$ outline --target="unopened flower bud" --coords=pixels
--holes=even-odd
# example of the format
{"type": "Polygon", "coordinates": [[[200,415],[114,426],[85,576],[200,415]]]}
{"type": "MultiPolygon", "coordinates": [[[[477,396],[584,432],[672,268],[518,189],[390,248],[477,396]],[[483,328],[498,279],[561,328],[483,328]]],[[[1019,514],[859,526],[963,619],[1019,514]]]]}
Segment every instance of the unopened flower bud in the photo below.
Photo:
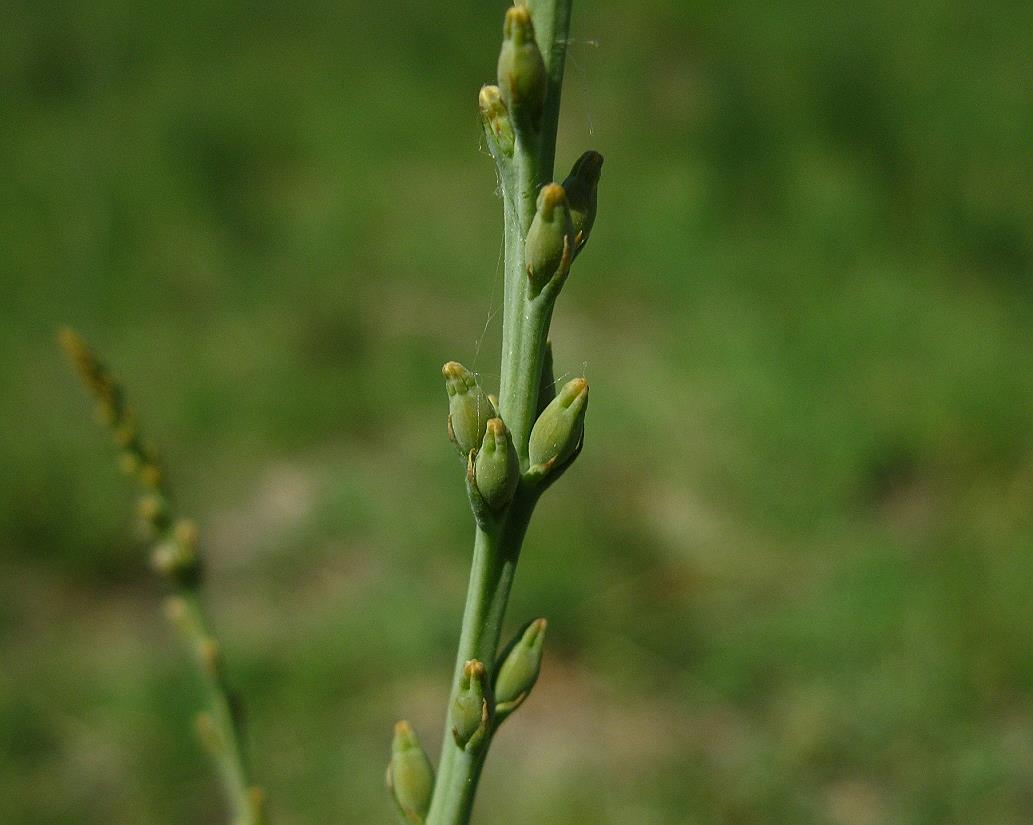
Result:
{"type": "Polygon", "coordinates": [[[501,418],[492,418],[487,423],[485,434],[474,463],[474,479],[479,493],[490,509],[497,511],[509,503],[515,492],[520,476],[519,459],[509,433],[501,418]]]}
{"type": "Polygon", "coordinates": [[[168,502],[163,494],[156,492],[144,494],[139,500],[137,506],[137,511],[139,518],[155,530],[161,530],[169,525],[169,511],[168,502]]]}
{"type": "Polygon", "coordinates": [[[513,153],[515,140],[512,123],[507,109],[498,86],[486,85],[481,88],[478,101],[480,112],[485,128],[502,153],[510,157],[513,153]]]}
{"type": "Polygon", "coordinates": [[[154,461],[143,464],[139,469],[139,478],[142,484],[154,490],[160,490],[163,482],[163,474],[161,468],[154,461]]]}
{"type": "Polygon", "coordinates": [[[533,426],[529,440],[529,457],[531,465],[546,471],[557,465],[562,465],[573,453],[582,439],[584,428],[584,421],[588,400],[588,383],[582,378],[575,378],[566,384],[551,403],[543,411],[533,426]]]}
{"type": "Polygon", "coordinates": [[[584,153],[575,163],[570,174],[562,183],[566,193],[574,231],[575,248],[574,252],[575,256],[588,240],[596,216],[597,206],[597,190],[603,162],[602,154],[591,150],[584,153]]]}
{"type": "Polygon", "coordinates": [[[495,410],[488,397],[478,384],[474,375],[464,367],[456,362],[447,362],[441,370],[446,382],[446,389],[449,400],[449,437],[464,456],[468,456],[470,451],[480,446],[484,436],[488,420],[495,416],[495,410]]]}
{"type": "Polygon", "coordinates": [[[538,195],[536,212],[525,239],[525,260],[532,287],[532,293],[536,294],[557,274],[562,275],[569,265],[573,249],[574,232],[565,192],[562,186],[556,183],[550,183],[543,187],[538,195]]]}
{"type": "Polygon", "coordinates": [[[423,823],[429,810],[434,782],[433,769],[412,728],[407,721],[400,721],[395,725],[391,757],[387,772],[387,782],[388,788],[401,814],[408,822],[418,825],[423,823]]]}
{"type": "Polygon", "coordinates": [[[472,751],[481,745],[490,729],[492,704],[490,700],[490,690],[484,665],[479,660],[470,660],[465,663],[459,686],[459,690],[450,708],[450,719],[454,738],[459,748],[472,751]]]}
{"type": "Polygon", "coordinates": [[[504,26],[504,38],[498,61],[498,84],[502,98],[510,111],[519,121],[525,114],[532,125],[537,126],[543,109],[547,86],[547,74],[543,59],[536,42],[530,13],[525,6],[514,6],[507,10],[504,26]]]}
{"type": "Polygon", "coordinates": [[[505,654],[498,671],[495,683],[495,714],[499,723],[524,701],[536,682],[539,675],[543,653],[544,640],[547,623],[543,617],[532,622],[519,634],[505,654]]]}
{"type": "Polygon", "coordinates": [[[221,649],[217,640],[210,636],[197,641],[196,652],[199,661],[206,674],[214,678],[217,676],[222,665],[221,649]]]}
{"type": "Polygon", "coordinates": [[[182,542],[174,536],[159,543],[151,553],[151,565],[155,571],[175,584],[180,585],[190,585],[196,583],[200,574],[200,562],[196,546],[192,544],[182,542]]]}

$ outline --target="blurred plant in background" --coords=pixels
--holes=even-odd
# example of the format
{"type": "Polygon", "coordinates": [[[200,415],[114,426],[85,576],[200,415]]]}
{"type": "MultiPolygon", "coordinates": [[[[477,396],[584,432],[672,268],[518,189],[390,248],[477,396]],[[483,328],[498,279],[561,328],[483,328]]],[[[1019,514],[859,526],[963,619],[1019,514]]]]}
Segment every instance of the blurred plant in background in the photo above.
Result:
{"type": "MultiPolygon", "coordinates": [[[[494,743],[477,804],[521,823],[1025,823],[1033,803],[1033,568],[1033,372],[1033,228],[1029,64],[1033,9],[1016,1],[963,9],[943,2],[762,5],[600,1],[574,25],[560,156],[573,157],[587,144],[622,160],[607,170],[607,202],[623,206],[592,242],[592,287],[557,308],[555,347],[591,360],[574,372],[607,389],[592,400],[591,441],[571,486],[561,484],[539,506],[511,607],[513,616],[549,615],[549,643],[535,696],[494,743]]],[[[502,279],[483,265],[498,257],[501,235],[484,230],[498,206],[476,162],[477,116],[463,91],[488,79],[498,25],[482,4],[188,3],[169,9],[122,2],[35,4],[15,0],[0,10],[0,224],[0,422],[0,822],[29,823],[213,823],[219,795],[185,730],[200,696],[161,620],[118,477],[97,471],[103,451],[53,348],[53,328],[66,319],[112,355],[175,474],[179,506],[201,524],[229,680],[246,694],[256,774],[267,781],[277,824],[383,820],[384,721],[404,713],[418,730],[438,731],[465,577],[467,505],[455,493],[454,456],[441,449],[437,368],[447,353],[490,379],[502,279]]]]}
{"type": "MultiPolygon", "coordinates": [[[[555,303],[594,226],[602,158],[596,151],[584,152],[562,185],[552,180],[571,8],[571,0],[530,0],[507,9],[497,67],[498,85],[483,85],[478,96],[487,145],[496,164],[503,202],[505,236],[501,384],[498,397],[486,394],[475,375],[456,361],[442,367],[448,399],[448,434],[465,466],[467,493],[476,530],[470,577],[437,776],[410,723],[397,722],[385,779],[401,822],[413,825],[465,825],[469,822],[481,771],[497,727],[526,700],[540,673],[546,620],[531,620],[499,651],[501,633],[516,567],[531,517],[541,495],[577,459],[583,445],[589,386],[583,378],[572,379],[557,391],[549,335],[555,303]]],[[[97,356],[74,331],[65,327],[58,338],[95,402],[100,419],[112,430],[122,468],[144,488],[137,511],[154,539],[151,564],[172,589],[165,611],[193,652],[207,695],[195,724],[220,778],[233,825],[258,825],[265,820],[265,794],[248,780],[243,743],[243,712],[227,684],[222,656],[200,598],[201,564],[193,522],[172,519],[170,494],[154,448],[144,443],[134,411],[125,403],[123,390],[97,356]]]]}

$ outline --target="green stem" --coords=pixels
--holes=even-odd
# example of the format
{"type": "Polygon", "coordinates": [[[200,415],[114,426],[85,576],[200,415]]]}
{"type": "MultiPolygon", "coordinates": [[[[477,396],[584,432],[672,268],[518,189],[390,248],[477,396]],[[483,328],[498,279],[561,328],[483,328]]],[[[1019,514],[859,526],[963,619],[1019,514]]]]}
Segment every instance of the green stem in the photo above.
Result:
{"type": "Polygon", "coordinates": [[[544,110],[541,142],[539,156],[539,187],[553,180],[554,162],[559,115],[572,8],[572,0],[527,0],[533,17],[537,41],[546,66],[548,77],[548,87],[544,110]]]}
{"type": "MultiPolygon", "coordinates": [[[[449,703],[455,698],[464,664],[471,659],[479,659],[491,673],[494,669],[506,607],[521,547],[537,498],[536,491],[520,489],[511,504],[503,521],[491,532],[477,528],[471,572],[449,703]]],[[[478,780],[488,749],[487,741],[473,754],[460,749],[453,738],[447,717],[433,801],[427,817],[427,825],[466,825],[469,821],[478,780]]]]}
{"type": "MultiPolygon", "coordinates": [[[[512,159],[496,156],[503,188],[505,245],[505,283],[501,380],[499,402],[501,415],[511,433],[523,471],[528,467],[528,440],[538,409],[538,393],[555,296],[551,289],[531,298],[524,253],[524,239],[534,215],[538,189],[552,180],[561,92],[572,0],[527,0],[548,74],[548,90],[540,131],[533,139],[525,139],[527,132],[518,128],[512,159]]],[[[524,537],[541,490],[522,485],[498,523],[488,530],[477,527],[471,573],[448,707],[456,697],[465,661],[478,658],[492,674],[513,577],[524,537]]],[[[432,804],[426,818],[427,825],[468,825],[477,786],[490,743],[490,736],[472,754],[456,745],[447,720],[432,804]]]]}
{"type": "Polygon", "coordinates": [[[223,670],[217,659],[205,654],[205,646],[213,643],[214,639],[196,588],[182,588],[176,593],[187,613],[179,623],[192,651],[205,688],[207,709],[214,727],[215,741],[207,743],[223,788],[230,809],[233,825],[258,825],[256,801],[248,781],[237,720],[232,707],[230,690],[225,680],[223,670]]]}

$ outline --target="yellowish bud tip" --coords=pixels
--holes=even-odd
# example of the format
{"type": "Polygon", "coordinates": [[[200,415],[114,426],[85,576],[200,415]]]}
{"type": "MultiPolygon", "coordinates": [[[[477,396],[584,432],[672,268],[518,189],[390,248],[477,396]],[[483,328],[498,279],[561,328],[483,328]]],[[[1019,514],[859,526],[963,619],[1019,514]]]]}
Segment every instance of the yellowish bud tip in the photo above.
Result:
{"type": "Polygon", "coordinates": [[[479,92],[478,101],[479,108],[485,117],[505,111],[505,106],[502,100],[501,93],[497,85],[484,85],[479,92]]]}
{"type": "Polygon", "coordinates": [[[530,13],[525,6],[513,6],[507,10],[503,30],[503,35],[506,40],[513,40],[515,44],[520,45],[533,39],[534,35],[533,25],[530,13]]]}
{"type": "Polygon", "coordinates": [[[198,542],[198,528],[196,522],[191,519],[180,519],[176,523],[173,529],[173,533],[174,537],[179,544],[195,550],[198,542]]]}
{"type": "Polygon", "coordinates": [[[394,738],[392,746],[394,751],[398,752],[411,749],[415,747],[419,747],[415,733],[409,722],[405,720],[399,720],[394,727],[394,738]]]}
{"type": "Polygon", "coordinates": [[[548,184],[542,188],[538,198],[539,206],[543,211],[547,209],[551,212],[555,207],[566,204],[566,194],[564,188],[559,184],[554,182],[548,184]]]}
{"type": "Polygon", "coordinates": [[[577,377],[568,382],[568,387],[579,394],[588,389],[588,383],[586,379],[582,377],[577,377]]]}
{"type": "Polygon", "coordinates": [[[217,640],[211,637],[207,637],[199,642],[197,648],[197,652],[199,660],[206,673],[212,676],[217,674],[221,665],[221,649],[217,640]]]}
{"type": "Polygon", "coordinates": [[[487,423],[487,431],[486,435],[490,435],[496,443],[505,439],[507,431],[503,421],[499,418],[492,418],[487,423]]]}
{"type": "Polygon", "coordinates": [[[486,674],[486,669],[483,663],[478,660],[469,660],[464,665],[464,679],[468,682],[475,680],[483,680],[486,674]]]}

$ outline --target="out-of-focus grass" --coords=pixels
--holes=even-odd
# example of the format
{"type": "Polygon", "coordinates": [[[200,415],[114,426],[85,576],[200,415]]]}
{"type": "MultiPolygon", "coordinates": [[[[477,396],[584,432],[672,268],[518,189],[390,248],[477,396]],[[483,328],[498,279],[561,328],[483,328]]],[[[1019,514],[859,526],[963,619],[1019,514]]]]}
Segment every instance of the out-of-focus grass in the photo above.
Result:
{"type": "MultiPolygon", "coordinates": [[[[586,374],[594,385],[587,449],[577,469],[543,501],[518,576],[511,621],[544,614],[552,619],[545,672],[535,695],[497,740],[478,805],[482,821],[659,825],[697,823],[1024,823],[1033,809],[1033,213],[1033,86],[1029,85],[1033,14],[1026,2],[956,8],[946,3],[780,4],[599,1],[577,8],[560,157],[566,163],[590,145],[607,155],[597,231],[559,307],[554,334],[559,371],[586,374]]],[[[16,825],[223,822],[217,791],[187,731],[198,692],[160,616],[122,481],[52,341],[56,325],[70,321],[97,342],[129,386],[148,430],[165,448],[181,505],[205,525],[213,607],[235,681],[246,695],[255,766],[281,824],[388,821],[380,784],[391,722],[405,715],[436,745],[463,595],[470,535],[460,471],[445,437],[438,364],[455,356],[495,380],[500,222],[489,160],[479,151],[474,92],[491,75],[503,4],[179,3],[175,8],[113,1],[43,4],[12,0],[0,14],[0,281],[0,821],[16,825]]]]}

